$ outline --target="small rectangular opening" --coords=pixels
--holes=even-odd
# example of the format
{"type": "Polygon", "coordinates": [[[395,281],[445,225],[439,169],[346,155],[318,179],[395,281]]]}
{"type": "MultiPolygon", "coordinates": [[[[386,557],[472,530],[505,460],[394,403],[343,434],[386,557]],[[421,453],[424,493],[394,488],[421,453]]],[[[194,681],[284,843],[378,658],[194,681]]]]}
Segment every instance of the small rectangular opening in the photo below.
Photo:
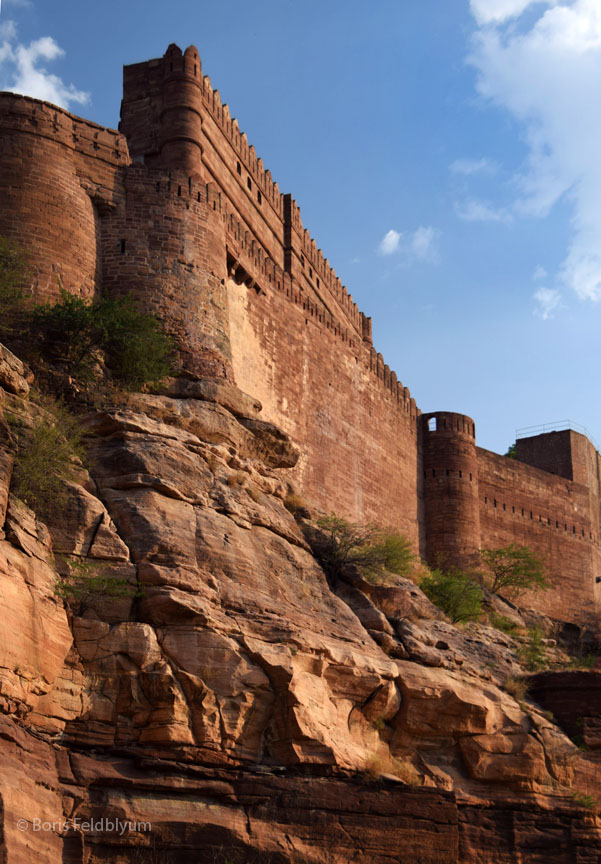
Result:
{"type": "Polygon", "coordinates": [[[126,249],[126,241],[125,239],[121,239],[120,244],[120,250],[121,254],[124,254],[126,249]]]}
{"type": "Polygon", "coordinates": [[[434,417],[428,420],[428,431],[436,431],[437,429],[437,419],[434,417]]]}
{"type": "Polygon", "coordinates": [[[259,206],[262,202],[262,195],[260,191],[258,189],[257,194],[257,200],[259,204],[259,206]]]}
{"type": "Polygon", "coordinates": [[[249,190],[252,190],[252,183],[250,178],[247,178],[247,186],[249,190]]]}
{"type": "Polygon", "coordinates": [[[237,165],[237,172],[240,176],[242,173],[242,171],[240,162],[238,160],[237,165]]]}

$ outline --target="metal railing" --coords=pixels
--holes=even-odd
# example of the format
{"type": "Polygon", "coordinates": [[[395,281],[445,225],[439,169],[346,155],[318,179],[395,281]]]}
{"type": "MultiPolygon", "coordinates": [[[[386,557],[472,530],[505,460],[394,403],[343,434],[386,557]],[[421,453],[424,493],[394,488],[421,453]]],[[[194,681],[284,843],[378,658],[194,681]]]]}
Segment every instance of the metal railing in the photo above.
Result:
{"type": "Polygon", "coordinates": [[[515,433],[516,439],[532,437],[550,432],[570,430],[578,432],[588,438],[599,453],[601,449],[594,438],[585,427],[568,419],[534,426],[524,427],[517,429],[515,433]]]}

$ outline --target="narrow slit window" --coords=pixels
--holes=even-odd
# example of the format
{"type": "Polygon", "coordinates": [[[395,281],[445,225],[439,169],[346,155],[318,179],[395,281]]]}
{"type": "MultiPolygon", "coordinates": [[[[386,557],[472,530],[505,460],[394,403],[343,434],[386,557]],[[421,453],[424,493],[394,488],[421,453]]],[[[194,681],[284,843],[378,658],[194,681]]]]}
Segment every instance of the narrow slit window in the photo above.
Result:
{"type": "Polygon", "coordinates": [[[238,160],[237,165],[237,172],[240,176],[242,173],[242,171],[240,162],[238,160]]]}
{"type": "Polygon", "coordinates": [[[247,178],[247,186],[249,190],[252,190],[252,183],[250,178],[247,178]]]}
{"type": "Polygon", "coordinates": [[[257,194],[257,200],[260,206],[262,203],[262,195],[260,191],[258,189],[257,194]]]}
{"type": "Polygon", "coordinates": [[[120,250],[121,254],[124,254],[126,249],[126,241],[125,239],[121,239],[120,244],[120,250]]]}

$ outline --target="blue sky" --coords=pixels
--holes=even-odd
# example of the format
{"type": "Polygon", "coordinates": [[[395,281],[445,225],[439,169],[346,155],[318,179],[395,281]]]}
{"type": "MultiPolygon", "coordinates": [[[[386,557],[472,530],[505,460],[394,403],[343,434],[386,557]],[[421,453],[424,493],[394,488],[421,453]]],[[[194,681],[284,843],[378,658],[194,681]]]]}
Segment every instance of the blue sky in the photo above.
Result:
{"type": "Polygon", "coordinates": [[[290,190],[300,204],[304,223],[366,314],[373,316],[375,345],[425,411],[457,410],[475,418],[479,445],[502,453],[514,439],[516,428],[571,418],[601,440],[601,402],[597,397],[600,368],[596,348],[601,320],[601,110],[601,4],[596,0],[375,0],[369,4],[355,0],[256,0],[249,2],[114,0],[2,0],[0,19],[0,86],[53,101],[106,126],[118,125],[122,65],[161,55],[170,42],[198,45],[204,68],[284,192],[290,190]]]}

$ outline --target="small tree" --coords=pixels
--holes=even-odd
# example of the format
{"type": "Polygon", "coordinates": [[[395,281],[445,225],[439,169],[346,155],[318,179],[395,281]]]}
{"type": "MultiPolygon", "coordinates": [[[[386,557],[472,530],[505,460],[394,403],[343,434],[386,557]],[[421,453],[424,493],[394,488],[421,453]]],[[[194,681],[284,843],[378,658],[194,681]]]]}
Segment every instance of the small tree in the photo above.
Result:
{"type": "Polygon", "coordinates": [[[4,340],[16,334],[22,327],[25,314],[25,293],[22,286],[26,270],[24,255],[16,244],[4,237],[0,237],[0,334],[4,340]]]}
{"type": "Polygon", "coordinates": [[[482,560],[489,573],[490,590],[497,595],[502,591],[510,591],[515,597],[528,590],[546,590],[549,586],[543,563],[529,547],[511,544],[506,547],[483,550],[481,554],[482,560]]]}
{"type": "Polygon", "coordinates": [[[313,551],[330,578],[337,578],[342,575],[345,568],[353,564],[368,581],[377,582],[385,578],[386,572],[402,575],[409,571],[415,558],[408,540],[402,534],[375,524],[360,525],[333,515],[317,520],[320,531],[312,538],[313,551]]]}
{"type": "Polygon", "coordinates": [[[469,574],[456,568],[451,568],[445,572],[436,568],[420,581],[420,588],[433,603],[444,611],[451,619],[452,623],[461,623],[476,619],[481,615],[483,594],[482,590],[469,574]]]}
{"type": "Polygon", "coordinates": [[[56,579],[54,590],[55,595],[61,598],[74,615],[81,615],[97,600],[107,598],[130,598],[142,596],[141,592],[135,587],[103,569],[99,563],[81,559],[69,561],[69,574],[56,579]]]}
{"type": "Polygon", "coordinates": [[[102,352],[113,376],[127,386],[137,387],[144,383],[161,379],[171,372],[170,355],[173,349],[172,340],[163,332],[157,319],[141,312],[130,295],[115,299],[104,297],[96,302],[87,301],[61,289],[61,299],[57,303],[38,305],[33,309],[31,327],[40,339],[42,352],[52,360],[63,360],[74,374],[89,378],[98,359],[98,352],[102,352]]]}
{"type": "Polygon", "coordinates": [[[18,444],[11,481],[11,492],[44,518],[59,510],[66,500],[66,482],[76,478],[79,467],[78,461],[85,456],[81,442],[82,434],[78,419],[70,414],[61,403],[46,403],[46,414],[32,429],[21,423],[11,414],[6,418],[18,444]]]}

